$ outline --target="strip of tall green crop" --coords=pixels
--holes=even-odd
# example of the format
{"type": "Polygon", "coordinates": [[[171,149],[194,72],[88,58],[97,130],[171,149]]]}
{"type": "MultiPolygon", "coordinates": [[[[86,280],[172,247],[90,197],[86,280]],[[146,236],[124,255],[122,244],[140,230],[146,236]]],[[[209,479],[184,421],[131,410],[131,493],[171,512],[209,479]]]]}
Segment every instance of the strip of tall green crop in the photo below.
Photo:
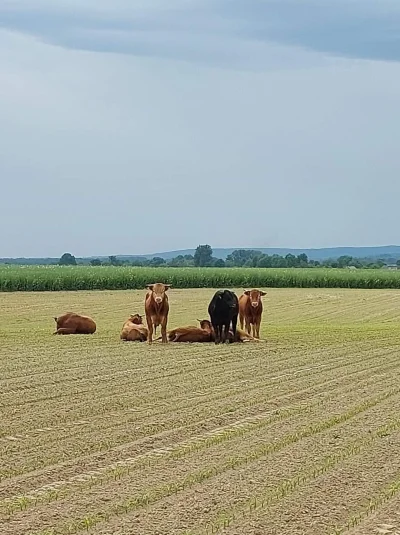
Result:
{"type": "Polygon", "coordinates": [[[381,289],[400,288],[400,271],[328,269],[321,268],[283,269],[257,268],[170,268],[166,267],[152,268],[102,266],[98,267],[84,266],[0,266],[0,291],[6,292],[23,291],[58,291],[144,289],[147,283],[160,282],[170,283],[175,288],[269,287],[340,288],[372,288],[381,289]]]}

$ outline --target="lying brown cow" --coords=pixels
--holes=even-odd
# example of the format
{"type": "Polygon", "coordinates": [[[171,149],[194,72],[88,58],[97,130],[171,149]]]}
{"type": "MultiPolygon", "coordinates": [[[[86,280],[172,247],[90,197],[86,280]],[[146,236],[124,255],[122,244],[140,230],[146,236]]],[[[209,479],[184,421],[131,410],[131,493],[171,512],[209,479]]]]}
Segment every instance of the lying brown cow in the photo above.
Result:
{"type": "Polygon", "coordinates": [[[148,336],[148,330],[143,324],[142,316],[138,314],[130,315],[130,318],[124,323],[120,337],[123,341],[146,341],[148,336]]]}
{"type": "Polygon", "coordinates": [[[157,326],[161,325],[161,331],[162,343],[167,343],[167,325],[169,309],[169,302],[166,292],[172,286],[161,283],[156,283],[154,284],[147,285],[148,291],[145,298],[145,311],[148,330],[148,340],[149,344],[152,344],[153,338],[153,330],[155,334],[157,326]]]}
{"type": "MultiPolygon", "coordinates": [[[[242,342],[259,341],[249,334],[242,330],[237,328],[234,341],[237,342],[242,342]]],[[[210,321],[206,319],[204,320],[200,320],[198,319],[201,329],[205,330],[209,330],[211,337],[211,341],[215,341],[215,334],[214,330],[210,321]]],[[[228,339],[230,342],[233,341],[234,335],[232,330],[229,330],[228,339]]]]}
{"type": "Polygon", "coordinates": [[[263,308],[261,297],[267,294],[266,293],[256,289],[244,291],[244,292],[239,299],[239,320],[241,329],[243,329],[243,325],[245,322],[245,327],[248,334],[250,334],[252,326],[253,337],[258,338],[260,337],[260,327],[263,308]]]}
{"type": "Polygon", "coordinates": [[[96,330],[96,324],[93,319],[88,316],[81,315],[70,312],[57,317],[53,317],[57,325],[57,330],[52,334],[58,334],[62,335],[69,334],[93,334],[96,330]]]}
{"type": "Polygon", "coordinates": [[[185,327],[181,327],[168,331],[167,335],[169,342],[183,342],[204,343],[212,341],[212,334],[210,328],[201,328],[194,326],[189,326],[185,327]]]}

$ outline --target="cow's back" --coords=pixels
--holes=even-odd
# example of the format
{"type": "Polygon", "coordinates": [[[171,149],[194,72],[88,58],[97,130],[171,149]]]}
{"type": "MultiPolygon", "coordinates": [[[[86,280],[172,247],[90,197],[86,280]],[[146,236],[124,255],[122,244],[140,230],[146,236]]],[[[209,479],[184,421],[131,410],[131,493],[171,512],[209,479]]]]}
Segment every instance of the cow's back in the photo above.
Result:
{"type": "Polygon", "coordinates": [[[130,341],[146,341],[148,336],[148,329],[144,325],[140,325],[132,323],[129,325],[127,325],[123,328],[120,336],[121,340],[130,341]]]}
{"type": "Polygon", "coordinates": [[[74,313],[67,313],[57,318],[57,329],[69,329],[74,331],[78,334],[93,334],[96,330],[96,324],[92,318],[74,313]]]}

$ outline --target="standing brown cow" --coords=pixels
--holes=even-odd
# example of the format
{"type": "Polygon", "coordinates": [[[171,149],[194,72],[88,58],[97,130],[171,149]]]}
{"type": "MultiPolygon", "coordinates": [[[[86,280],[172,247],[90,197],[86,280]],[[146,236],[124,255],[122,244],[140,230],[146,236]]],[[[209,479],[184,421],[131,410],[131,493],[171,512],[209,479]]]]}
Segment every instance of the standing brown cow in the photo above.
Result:
{"type": "Polygon", "coordinates": [[[241,329],[243,329],[243,325],[245,321],[247,334],[250,334],[252,326],[253,338],[260,338],[260,327],[263,308],[261,297],[267,294],[266,293],[256,289],[247,290],[239,297],[239,320],[241,329]]]}
{"type": "Polygon", "coordinates": [[[161,325],[162,343],[167,343],[167,325],[169,309],[169,302],[166,292],[172,286],[161,283],[147,285],[148,291],[145,298],[145,311],[148,328],[148,340],[149,344],[152,344],[153,329],[155,333],[157,326],[161,325]]]}

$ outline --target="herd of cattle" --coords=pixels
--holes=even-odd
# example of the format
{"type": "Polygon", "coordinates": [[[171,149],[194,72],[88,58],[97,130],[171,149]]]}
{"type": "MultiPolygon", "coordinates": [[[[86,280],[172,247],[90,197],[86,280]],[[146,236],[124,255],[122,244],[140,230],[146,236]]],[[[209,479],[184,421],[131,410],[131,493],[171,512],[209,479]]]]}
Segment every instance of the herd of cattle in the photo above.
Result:
{"type": "MultiPolygon", "coordinates": [[[[189,326],[177,328],[167,331],[169,308],[169,302],[167,292],[171,285],[160,283],[147,285],[147,292],[145,298],[145,312],[147,327],[143,324],[143,320],[141,314],[132,314],[123,326],[120,338],[125,341],[146,341],[151,345],[157,328],[161,325],[161,336],[156,340],[162,340],[163,343],[172,342],[215,342],[215,344],[259,340],[261,319],[263,308],[261,297],[265,295],[263,291],[255,289],[246,291],[238,298],[234,292],[228,289],[216,291],[207,309],[211,319],[197,320],[201,326],[189,326]],[[236,328],[239,317],[240,328],[236,328]]],[[[93,334],[96,330],[96,322],[90,317],[69,312],[55,319],[58,328],[54,334],[93,334]]]]}

